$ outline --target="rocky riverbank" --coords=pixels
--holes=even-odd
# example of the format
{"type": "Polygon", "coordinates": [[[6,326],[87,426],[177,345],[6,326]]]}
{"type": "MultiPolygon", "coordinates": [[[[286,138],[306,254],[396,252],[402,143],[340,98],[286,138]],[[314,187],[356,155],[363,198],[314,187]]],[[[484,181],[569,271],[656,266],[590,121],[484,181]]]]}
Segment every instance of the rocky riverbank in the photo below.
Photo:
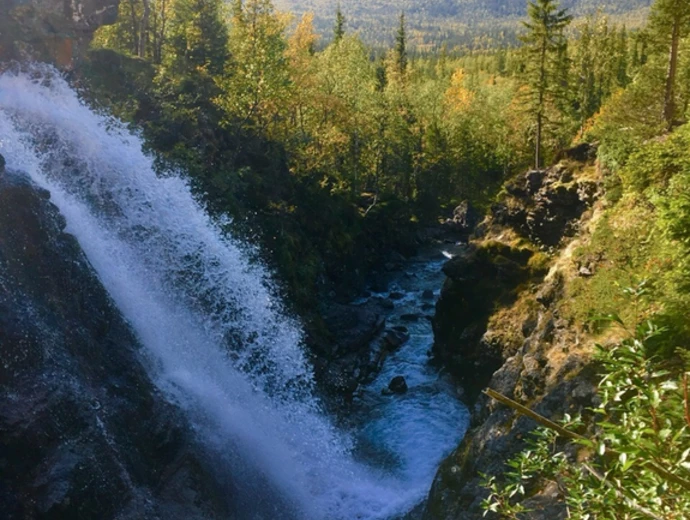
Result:
{"type": "MultiPolygon", "coordinates": [[[[472,403],[471,429],[459,447],[445,460],[436,476],[424,516],[425,520],[478,519],[484,515],[479,505],[488,492],[480,486],[480,474],[499,475],[505,470],[505,462],[524,447],[524,439],[536,424],[483,395],[480,391],[487,386],[553,419],[569,414],[585,413],[594,398],[595,369],[591,364],[591,342],[580,323],[574,322],[562,308],[568,285],[575,278],[588,276],[587,267],[573,260],[572,251],[587,240],[600,208],[602,189],[599,172],[593,160],[595,149],[584,145],[568,152],[560,163],[546,171],[530,172],[507,185],[504,196],[492,209],[491,215],[477,227],[474,238],[464,250],[444,267],[447,279],[437,306],[434,327],[436,337],[434,355],[463,384],[472,403]]],[[[535,490],[527,504],[535,509],[530,518],[565,518],[565,508],[556,488],[547,485],[535,490]]]]}

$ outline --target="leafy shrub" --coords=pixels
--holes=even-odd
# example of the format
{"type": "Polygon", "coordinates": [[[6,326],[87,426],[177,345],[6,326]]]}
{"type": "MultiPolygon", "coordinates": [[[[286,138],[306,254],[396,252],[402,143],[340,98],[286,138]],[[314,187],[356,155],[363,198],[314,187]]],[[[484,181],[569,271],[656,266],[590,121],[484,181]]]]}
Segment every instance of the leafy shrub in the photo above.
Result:
{"type": "Polygon", "coordinates": [[[673,177],[680,173],[690,174],[690,125],[685,125],[668,136],[647,142],[631,155],[625,168],[621,169],[621,177],[626,188],[642,193],[649,187],[665,188],[673,177]]]}
{"type": "Polygon", "coordinates": [[[663,332],[650,322],[637,326],[624,341],[612,348],[598,347],[598,358],[604,368],[604,375],[597,389],[601,404],[594,410],[594,419],[590,424],[565,416],[564,427],[570,431],[586,430],[592,433],[588,438],[573,433],[570,439],[565,439],[552,429],[542,428],[536,431],[527,448],[508,463],[508,469],[500,480],[493,478],[485,480],[484,485],[491,492],[483,504],[486,514],[495,512],[500,518],[524,519],[527,508],[523,502],[549,482],[555,483],[565,500],[569,519],[634,519],[661,518],[671,520],[688,518],[690,510],[690,400],[688,387],[690,375],[690,356],[681,352],[672,360],[663,360],[648,356],[648,343],[663,332]]]}

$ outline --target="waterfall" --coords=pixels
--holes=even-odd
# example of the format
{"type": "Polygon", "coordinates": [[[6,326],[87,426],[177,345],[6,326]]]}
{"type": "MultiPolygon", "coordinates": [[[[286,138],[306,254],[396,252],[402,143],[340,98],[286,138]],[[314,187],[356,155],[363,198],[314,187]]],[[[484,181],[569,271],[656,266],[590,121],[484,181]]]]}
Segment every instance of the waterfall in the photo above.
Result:
{"type": "Polygon", "coordinates": [[[354,461],[350,436],[337,430],[321,410],[314,392],[311,370],[304,354],[300,325],[285,313],[266,269],[256,259],[256,250],[224,233],[227,222],[212,220],[192,194],[182,175],[156,173],[153,158],[142,151],[142,139],[119,122],[90,110],[54,69],[38,68],[28,73],[5,72],[0,77],[0,152],[7,158],[7,167],[27,172],[37,184],[51,192],[53,200],[67,220],[67,231],[75,236],[114,301],[139,338],[151,378],[168,399],[184,409],[200,440],[216,454],[219,474],[225,472],[241,484],[238,493],[247,493],[246,508],[259,501],[276,503],[272,518],[366,520],[385,519],[405,512],[425,495],[430,481],[425,485],[354,461]]]}

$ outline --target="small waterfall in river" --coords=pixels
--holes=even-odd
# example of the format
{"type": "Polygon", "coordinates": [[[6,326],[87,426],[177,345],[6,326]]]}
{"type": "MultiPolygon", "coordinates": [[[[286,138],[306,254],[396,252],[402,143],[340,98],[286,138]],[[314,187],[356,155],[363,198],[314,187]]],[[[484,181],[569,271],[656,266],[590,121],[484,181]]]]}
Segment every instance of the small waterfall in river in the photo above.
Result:
{"type": "MultiPolygon", "coordinates": [[[[353,460],[351,435],[338,431],[321,410],[314,394],[311,372],[302,349],[302,334],[299,324],[285,314],[268,275],[251,248],[223,233],[224,222],[213,222],[192,195],[186,181],[178,175],[157,175],[152,158],[143,153],[141,139],[115,120],[93,113],[57,73],[48,68],[25,73],[0,74],[0,152],[7,158],[8,168],[26,171],[36,183],[52,192],[52,199],[67,219],[67,230],[76,237],[114,301],[137,334],[144,348],[151,377],[164,394],[186,411],[201,441],[215,453],[219,473],[227,472],[241,498],[239,518],[310,519],[386,519],[404,513],[425,497],[431,478],[428,474],[415,476],[415,467],[401,471],[378,469],[353,460]]],[[[435,449],[424,448],[436,465],[446,453],[448,446],[435,449]]],[[[446,441],[447,446],[457,441],[462,432],[460,424],[446,441]]],[[[396,444],[415,450],[414,438],[396,444]]]]}

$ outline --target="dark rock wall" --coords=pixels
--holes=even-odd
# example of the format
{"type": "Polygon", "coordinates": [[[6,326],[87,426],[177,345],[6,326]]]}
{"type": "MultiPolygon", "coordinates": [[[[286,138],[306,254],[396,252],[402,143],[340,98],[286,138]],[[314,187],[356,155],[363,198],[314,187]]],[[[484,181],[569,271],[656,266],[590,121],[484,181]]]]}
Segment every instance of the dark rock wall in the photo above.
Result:
{"type": "Polygon", "coordinates": [[[196,442],[181,412],[162,398],[147,377],[137,341],[105,291],[74,238],[63,231],[65,221],[49,200],[49,195],[18,174],[0,171],[0,491],[1,517],[8,519],[54,519],[231,518],[224,492],[209,471],[206,456],[196,442]]]}

